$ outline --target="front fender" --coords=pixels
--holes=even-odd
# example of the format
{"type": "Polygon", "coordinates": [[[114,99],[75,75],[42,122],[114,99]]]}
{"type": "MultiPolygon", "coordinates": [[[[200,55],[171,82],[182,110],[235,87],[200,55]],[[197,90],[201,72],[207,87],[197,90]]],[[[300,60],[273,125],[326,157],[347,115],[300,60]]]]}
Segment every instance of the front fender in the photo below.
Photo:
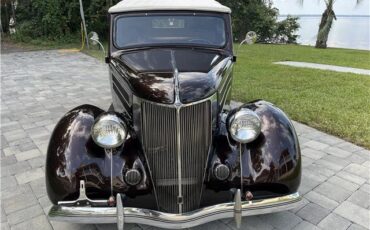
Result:
{"type": "Polygon", "coordinates": [[[234,110],[227,112],[221,116],[218,133],[214,138],[214,150],[208,168],[208,178],[205,195],[203,197],[206,204],[214,203],[211,201],[206,201],[210,194],[215,192],[220,195],[214,194],[212,199],[219,198],[219,202],[228,202],[232,196],[229,193],[230,189],[239,188],[242,186],[244,191],[251,191],[255,196],[255,198],[264,198],[268,196],[275,196],[297,192],[301,178],[301,154],[297,135],[293,126],[287,115],[280,109],[272,104],[265,101],[255,101],[246,104],[234,110]],[[261,133],[257,139],[250,143],[241,145],[233,140],[229,134],[228,129],[228,121],[231,115],[242,108],[247,108],[256,112],[261,119],[262,125],[261,133]],[[213,165],[220,163],[228,165],[232,171],[227,181],[220,181],[212,176],[213,165]]]}
{"type": "MultiPolygon", "coordinates": [[[[67,198],[74,199],[78,197],[78,170],[83,163],[87,160],[88,156],[86,150],[86,145],[89,141],[90,137],[90,131],[95,119],[104,111],[92,105],[82,105],[70,111],[62,117],[56,126],[51,136],[47,152],[46,167],[46,186],[48,195],[50,199],[54,204],[67,198]]],[[[98,149],[100,155],[104,155],[103,149],[98,149]]]]}
{"type": "MultiPolygon", "coordinates": [[[[47,153],[46,168],[46,185],[48,195],[52,203],[56,204],[60,201],[71,200],[77,199],[79,195],[79,181],[84,179],[85,183],[87,196],[92,199],[108,199],[111,194],[111,159],[106,154],[104,149],[95,144],[90,135],[92,126],[96,118],[105,111],[91,105],[82,105],[65,114],[56,126],[51,136],[47,153]]],[[[129,137],[125,142],[123,146],[114,150],[113,159],[113,195],[119,192],[127,195],[125,206],[129,206],[133,198],[140,196],[137,200],[142,203],[144,207],[156,207],[155,200],[153,196],[147,169],[144,164],[144,160],[141,156],[141,150],[140,145],[136,139],[129,137]],[[131,186],[127,185],[123,177],[123,171],[133,168],[138,169],[142,174],[142,182],[135,186],[131,186]]]]}
{"type": "Polygon", "coordinates": [[[289,118],[282,110],[270,103],[263,101],[260,101],[243,106],[255,111],[260,116],[262,123],[262,127],[261,134],[257,140],[242,147],[243,154],[242,157],[242,169],[243,185],[247,187],[253,185],[251,190],[261,187],[271,187],[275,186],[277,190],[272,192],[287,193],[293,193],[297,191],[300,184],[301,174],[301,153],[298,138],[294,128],[289,118]]]}

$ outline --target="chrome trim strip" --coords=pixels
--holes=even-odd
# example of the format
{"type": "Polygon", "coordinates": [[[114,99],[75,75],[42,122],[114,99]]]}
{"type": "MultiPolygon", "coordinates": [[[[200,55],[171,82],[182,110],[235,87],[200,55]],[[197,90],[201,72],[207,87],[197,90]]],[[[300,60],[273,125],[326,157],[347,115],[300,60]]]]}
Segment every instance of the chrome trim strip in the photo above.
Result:
{"type": "Polygon", "coordinates": [[[222,78],[218,91],[221,93],[219,94],[223,94],[225,90],[225,88],[230,82],[231,81],[233,80],[233,76],[231,74],[233,70],[233,65],[234,65],[232,61],[231,60],[231,59],[228,60],[232,62],[231,63],[227,68],[227,73],[225,73],[223,78],[222,78]]]}
{"type": "MultiPolygon", "coordinates": [[[[123,107],[125,111],[122,111],[128,113],[130,110],[130,106],[131,105],[127,104],[126,99],[124,99],[124,97],[115,84],[112,87],[113,90],[115,94],[113,94],[113,96],[118,98],[118,100],[123,107]]],[[[114,107],[117,108],[117,107],[118,106],[114,107]]]]}
{"type": "MultiPolygon", "coordinates": [[[[177,151],[177,160],[178,184],[178,199],[179,213],[182,214],[183,210],[182,211],[183,206],[182,185],[182,174],[181,149],[181,133],[180,128],[181,130],[180,123],[180,108],[176,106],[176,131],[177,151]]],[[[169,166],[165,166],[163,167],[167,167],[169,166]]]]}
{"type": "MultiPolygon", "coordinates": [[[[170,229],[173,228],[188,228],[196,226],[220,219],[229,218],[233,218],[235,213],[235,202],[231,202],[207,207],[191,212],[180,214],[172,214],[151,210],[129,207],[123,207],[124,223],[138,223],[157,227],[170,229]]],[[[69,207],[57,205],[51,208],[48,215],[50,220],[55,221],[62,221],[74,223],[86,223],[90,224],[113,223],[117,223],[117,208],[113,207],[112,208],[82,207],[69,207]]],[[[288,210],[298,207],[301,203],[302,197],[297,192],[289,195],[273,198],[251,201],[243,201],[241,204],[241,211],[242,216],[248,216],[264,214],[288,210]]]]}
{"type": "MultiPolygon", "coordinates": [[[[206,101],[212,100],[213,97],[217,97],[217,92],[215,92],[215,93],[210,96],[209,96],[205,98],[204,99],[189,103],[178,105],[182,107],[181,108],[190,106],[202,103],[206,101]]],[[[161,106],[164,107],[176,108],[174,104],[165,104],[151,101],[137,97],[136,96],[136,100],[139,102],[151,103],[150,104],[161,106]]]]}
{"type": "Polygon", "coordinates": [[[208,164],[212,149],[213,143],[213,127],[212,129],[213,123],[213,115],[214,117],[213,110],[213,105],[214,103],[218,103],[218,97],[217,92],[207,99],[211,100],[210,101],[210,107],[211,105],[210,111],[211,115],[210,113],[211,124],[210,143],[208,150],[206,161],[204,167],[204,171],[202,181],[203,182],[201,188],[199,203],[199,207],[200,206],[202,197],[203,195],[204,183],[206,179],[207,171],[208,164]]]}
{"type": "Polygon", "coordinates": [[[226,102],[227,97],[230,92],[231,88],[232,88],[231,85],[230,85],[226,92],[223,96],[220,102],[220,108],[222,109],[224,106],[226,102]]]}
{"type": "Polygon", "coordinates": [[[177,199],[178,207],[178,213],[182,214],[183,210],[183,206],[182,183],[182,176],[181,147],[181,142],[180,111],[182,103],[181,104],[180,97],[180,91],[179,74],[174,53],[174,51],[171,51],[171,63],[173,68],[174,74],[175,95],[175,99],[174,106],[176,110],[176,140],[177,163],[178,185],[178,195],[177,199]]]}
{"type": "Polygon", "coordinates": [[[112,84],[116,86],[117,87],[119,91],[118,91],[122,96],[127,105],[130,107],[132,106],[132,100],[130,96],[129,95],[125,96],[123,93],[131,92],[130,91],[125,84],[122,83],[122,80],[121,80],[112,74],[112,84]]]}
{"type": "Polygon", "coordinates": [[[219,90],[220,94],[223,95],[228,87],[230,86],[233,79],[233,77],[229,75],[226,80],[222,86],[219,90]]]}
{"type": "Polygon", "coordinates": [[[221,110],[223,109],[224,105],[229,94],[232,87],[231,88],[232,84],[232,77],[229,79],[231,79],[224,87],[221,92],[220,90],[219,92],[219,96],[221,97],[221,101],[220,99],[219,103],[221,110]]]}

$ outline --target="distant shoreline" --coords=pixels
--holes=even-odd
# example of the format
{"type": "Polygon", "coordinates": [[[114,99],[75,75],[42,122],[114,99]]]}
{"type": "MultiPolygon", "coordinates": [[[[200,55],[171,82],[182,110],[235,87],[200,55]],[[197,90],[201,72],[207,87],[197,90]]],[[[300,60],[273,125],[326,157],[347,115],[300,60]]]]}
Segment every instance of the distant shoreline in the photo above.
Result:
{"type": "MultiPolygon", "coordinates": [[[[333,22],[332,28],[330,32],[327,44],[330,47],[344,48],[364,50],[370,50],[370,38],[369,31],[370,15],[337,15],[337,21],[333,22]]],[[[305,14],[298,15],[300,27],[296,34],[299,35],[297,42],[304,45],[309,45],[314,46],[316,42],[317,32],[321,19],[321,15],[305,14]]],[[[281,15],[277,20],[286,20],[286,15],[281,15]]]]}
{"type": "MultiPolygon", "coordinates": [[[[301,14],[303,15],[297,14],[286,14],[282,15],[279,15],[279,17],[285,17],[289,16],[298,17],[320,17],[323,15],[317,14],[301,14]]],[[[356,18],[370,18],[370,15],[336,15],[337,19],[339,17],[356,18]]]]}

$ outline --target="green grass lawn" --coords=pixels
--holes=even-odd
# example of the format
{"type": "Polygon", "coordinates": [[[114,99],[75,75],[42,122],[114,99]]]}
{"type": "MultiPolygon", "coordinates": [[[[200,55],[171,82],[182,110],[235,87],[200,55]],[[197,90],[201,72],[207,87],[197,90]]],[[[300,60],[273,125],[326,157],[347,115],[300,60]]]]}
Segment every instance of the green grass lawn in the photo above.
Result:
{"type": "MultiPolygon", "coordinates": [[[[357,68],[370,69],[370,52],[366,51],[346,49],[331,48],[325,49],[316,49],[312,47],[308,46],[290,45],[260,45],[256,44],[251,46],[243,45],[239,53],[243,59],[247,55],[255,55],[256,58],[262,61],[272,62],[275,61],[296,61],[318,63],[323,64],[327,64],[357,68]]],[[[237,49],[238,45],[235,45],[235,49],[237,49]]]]}
{"type": "MultiPolygon", "coordinates": [[[[96,58],[100,60],[104,61],[105,55],[104,55],[102,50],[97,47],[92,47],[89,49],[84,49],[82,52],[88,55],[96,58]]],[[[107,49],[107,44],[105,43],[102,44],[106,47],[104,48],[107,49]]]]}
{"type": "Polygon", "coordinates": [[[255,99],[263,99],[272,102],[283,109],[292,119],[345,139],[354,143],[370,148],[370,76],[352,74],[292,67],[273,64],[273,62],[286,60],[312,62],[370,69],[370,52],[341,49],[329,49],[321,50],[306,46],[284,45],[254,45],[250,46],[243,46],[240,50],[234,78],[233,99],[245,102],[255,99]]]}
{"type": "Polygon", "coordinates": [[[78,37],[73,37],[59,40],[55,41],[42,39],[34,39],[27,42],[24,42],[16,41],[12,38],[7,35],[1,38],[3,44],[3,42],[10,44],[15,47],[16,47],[25,51],[49,50],[58,49],[80,49],[81,47],[81,42],[80,42],[78,37]]]}

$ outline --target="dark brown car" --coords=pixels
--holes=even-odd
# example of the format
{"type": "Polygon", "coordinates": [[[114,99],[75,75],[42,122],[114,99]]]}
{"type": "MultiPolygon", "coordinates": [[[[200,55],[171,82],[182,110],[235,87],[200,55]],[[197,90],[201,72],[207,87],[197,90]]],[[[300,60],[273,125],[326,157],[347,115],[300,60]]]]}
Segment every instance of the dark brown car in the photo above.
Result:
{"type": "Polygon", "coordinates": [[[294,208],[299,204],[301,198],[297,191],[300,184],[301,172],[301,157],[297,135],[289,118],[273,104],[260,100],[250,102],[238,108],[230,108],[230,98],[234,66],[236,59],[233,53],[233,42],[231,26],[230,9],[212,0],[140,0],[124,0],[109,10],[110,26],[110,38],[108,55],[106,60],[109,65],[109,76],[113,102],[108,112],[92,105],[82,105],[70,111],[60,120],[51,137],[47,155],[46,180],[49,198],[54,204],[48,215],[53,220],[80,223],[117,223],[119,229],[123,229],[124,223],[137,223],[166,228],[188,228],[218,219],[234,217],[239,227],[243,216],[262,214],[294,208]]]}

